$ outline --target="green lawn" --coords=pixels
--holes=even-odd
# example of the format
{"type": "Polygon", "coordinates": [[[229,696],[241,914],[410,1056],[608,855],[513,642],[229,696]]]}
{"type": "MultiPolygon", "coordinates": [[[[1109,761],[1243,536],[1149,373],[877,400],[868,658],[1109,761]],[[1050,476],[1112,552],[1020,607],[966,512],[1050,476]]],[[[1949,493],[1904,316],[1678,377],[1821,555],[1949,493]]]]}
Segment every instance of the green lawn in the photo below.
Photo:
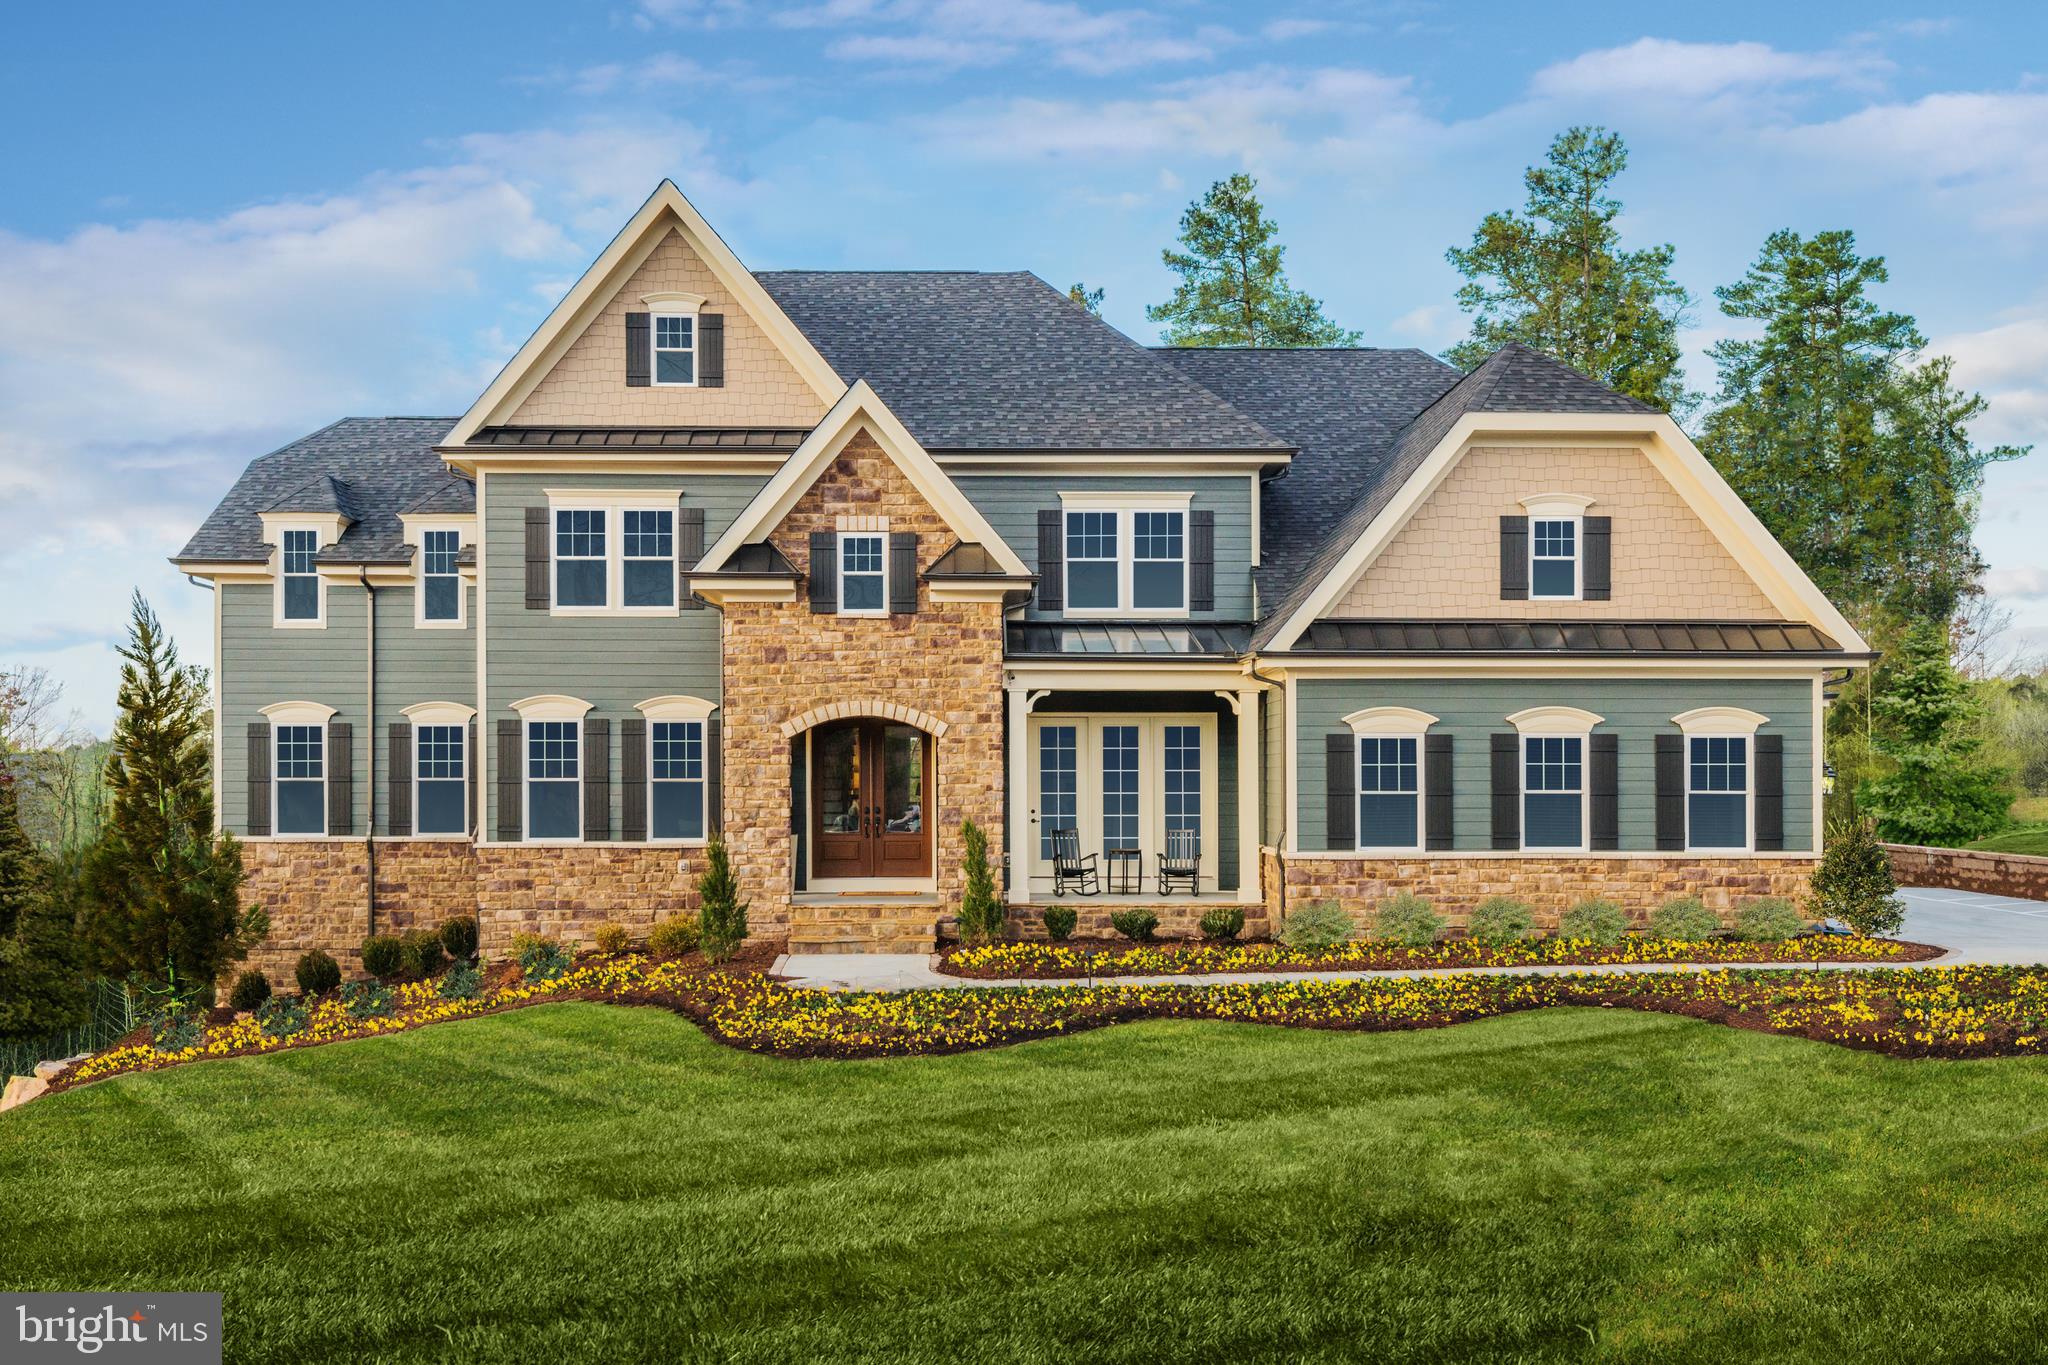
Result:
{"type": "Polygon", "coordinates": [[[2009,830],[1966,845],[1969,849],[2048,856],[2048,824],[2033,827],[2009,830]]]}
{"type": "Polygon", "coordinates": [[[0,1285],[221,1290],[230,1360],[1243,1360],[1978,1360],[2033,1355],[2048,1335],[2037,1252],[2048,1215],[2048,1061],[1910,1062],[1631,1010],[1554,1010],[1422,1033],[1365,1035],[1159,1021],[973,1055],[857,1063],[776,1061],[715,1046],[683,1019],[655,1011],[569,1003],[259,1059],[204,1063],[53,1096],[0,1119],[0,1285]]]}

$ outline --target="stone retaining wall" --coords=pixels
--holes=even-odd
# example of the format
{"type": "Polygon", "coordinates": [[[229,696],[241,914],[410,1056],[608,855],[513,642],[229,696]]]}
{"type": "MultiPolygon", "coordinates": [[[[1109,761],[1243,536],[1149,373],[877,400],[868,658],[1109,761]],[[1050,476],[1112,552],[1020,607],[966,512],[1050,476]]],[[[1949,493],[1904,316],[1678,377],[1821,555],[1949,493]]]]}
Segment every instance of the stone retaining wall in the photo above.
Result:
{"type": "Polygon", "coordinates": [[[1951,888],[2002,896],[2048,901],[2048,857],[1986,851],[1883,844],[1890,858],[1893,874],[1900,885],[1951,888]]]}

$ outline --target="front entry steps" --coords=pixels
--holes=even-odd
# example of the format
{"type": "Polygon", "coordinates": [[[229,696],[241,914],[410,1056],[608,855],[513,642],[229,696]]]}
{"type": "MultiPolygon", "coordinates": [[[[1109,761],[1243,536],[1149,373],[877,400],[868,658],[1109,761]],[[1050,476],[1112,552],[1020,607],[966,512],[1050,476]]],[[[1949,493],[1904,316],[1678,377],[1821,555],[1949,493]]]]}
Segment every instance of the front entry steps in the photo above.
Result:
{"type": "Polygon", "coordinates": [[[788,951],[792,953],[930,953],[935,950],[937,924],[943,904],[935,893],[837,892],[797,894],[792,901],[788,951]]]}

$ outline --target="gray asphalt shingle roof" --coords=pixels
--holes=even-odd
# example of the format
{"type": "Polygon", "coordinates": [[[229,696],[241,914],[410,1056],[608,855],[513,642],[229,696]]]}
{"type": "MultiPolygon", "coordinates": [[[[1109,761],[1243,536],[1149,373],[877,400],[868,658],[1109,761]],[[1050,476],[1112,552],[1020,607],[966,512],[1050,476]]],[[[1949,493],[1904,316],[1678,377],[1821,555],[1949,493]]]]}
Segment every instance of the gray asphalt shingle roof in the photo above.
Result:
{"type": "Polygon", "coordinates": [[[388,562],[409,560],[412,550],[403,542],[400,514],[425,498],[435,511],[473,512],[473,490],[466,480],[453,477],[433,448],[447,433],[456,419],[445,417],[346,418],[255,460],[175,558],[186,561],[261,561],[270,553],[261,538],[260,514],[265,511],[341,511],[354,519],[338,543],[320,554],[323,562],[388,562]],[[324,482],[338,485],[345,509],[298,505],[329,494],[312,490],[324,482]]]}
{"type": "Polygon", "coordinates": [[[1029,272],[757,272],[756,278],[848,384],[865,378],[927,450],[1186,449],[1285,451],[1290,444],[1178,371],[1155,362],[1151,353],[1029,272]]]}

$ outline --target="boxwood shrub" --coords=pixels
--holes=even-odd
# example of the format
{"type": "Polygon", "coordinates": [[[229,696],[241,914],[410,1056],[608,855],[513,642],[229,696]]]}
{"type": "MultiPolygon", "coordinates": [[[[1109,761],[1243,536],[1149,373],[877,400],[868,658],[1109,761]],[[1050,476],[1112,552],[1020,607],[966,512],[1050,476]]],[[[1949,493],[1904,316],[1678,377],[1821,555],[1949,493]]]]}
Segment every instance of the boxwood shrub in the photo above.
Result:
{"type": "Polygon", "coordinates": [[[1071,937],[1077,925],[1077,912],[1070,906],[1055,905],[1046,907],[1041,914],[1049,940],[1056,942],[1065,941],[1071,937]]]}
{"type": "Polygon", "coordinates": [[[1654,936],[1669,940],[1691,942],[1705,941],[1721,928],[1719,917],[1696,897],[1681,897],[1667,901],[1651,913],[1650,928],[1654,936]]]}
{"type": "Polygon", "coordinates": [[[1787,940],[1803,933],[1810,927],[1809,922],[1789,900],[1777,897],[1765,897],[1748,902],[1737,913],[1735,925],[1739,937],[1748,940],[1771,942],[1787,940]]]}
{"type": "Polygon", "coordinates": [[[1115,931],[1127,939],[1138,942],[1149,942],[1153,939],[1159,923],[1157,915],[1152,912],[1136,909],[1114,911],[1111,916],[1111,923],[1115,931]]]}
{"type": "Polygon", "coordinates": [[[1372,937],[1412,948],[1429,947],[1446,926],[1443,918],[1434,912],[1426,900],[1407,892],[1399,892],[1382,902],[1374,918],[1372,937]]]}
{"type": "Polygon", "coordinates": [[[403,967],[403,944],[398,937],[390,935],[374,935],[365,939],[361,948],[362,965],[365,972],[380,980],[396,976],[403,967]]]}
{"type": "Polygon", "coordinates": [[[272,991],[268,978],[264,973],[252,969],[242,971],[236,979],[229,998],[230,1007],[239,1012],[256,1011],[270,998],[272,991]]]}
{"type": "Polygon", "coordinates": [[[1290,949],[1303,952],[1322,952],[1350,941],[1356,935],[1357,925],[1351,913],[1335,902],[1312,902],[1290,912],[1285,919],[1279,936],[1282,943],[1290,949]]]}
{"type": "Polygon", "coordinates": [[[1608,945],[1618,944],[1626,935],[1628,930],[1627,917],[1620,907],[1611,901],[1589,897],[1568,908],[1561,917],[1559,933],[1562,938],[1608,945]]]}
{"type": "Polygon", "coordinates": [[[315,949],[301,956],[295,965],[295,979],[302,995],[309,997],[325,994],[337,988],[341,982],[341,972],[335,960],[323,950],[315,949]]]}
{"type": "Polygon", "coordinates": [[[1534,924],[1533,913],[1527,904],[1509,897],[1495,896],[1483,901],[1472,913],[1467,930],[1468,937],[1483,943],[1500,945],[1519,941],[1532,936],[1534,924]]]}
{"type": "Polygon", "coordinates": [[[457,961],[471,960],[476,956],[478,945],[478,922],[474,916],[462,915],[445,920],[440,928],[441,943],[448,956],[457,961]]]}

